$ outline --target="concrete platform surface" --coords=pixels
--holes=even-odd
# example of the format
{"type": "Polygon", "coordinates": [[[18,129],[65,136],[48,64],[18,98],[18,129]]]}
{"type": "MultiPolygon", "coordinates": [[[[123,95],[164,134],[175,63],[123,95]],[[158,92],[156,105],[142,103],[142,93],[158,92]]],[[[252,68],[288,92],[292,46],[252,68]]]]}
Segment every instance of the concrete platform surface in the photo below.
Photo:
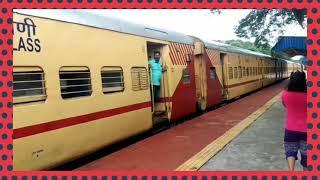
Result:
{"type": "MultiPolygon", "coordinates": [[[[277,102],[249,127],[217,154],[200,169],[201,171],[214,170],[287,170],[287,164],[284,152],[283,143],[285,120],[285,110],[279,98],[277,102]]],[[[296,170],[302,170],[302,166],[300,164],[300,156],[298,161],[296,163],[296,170]]]]}

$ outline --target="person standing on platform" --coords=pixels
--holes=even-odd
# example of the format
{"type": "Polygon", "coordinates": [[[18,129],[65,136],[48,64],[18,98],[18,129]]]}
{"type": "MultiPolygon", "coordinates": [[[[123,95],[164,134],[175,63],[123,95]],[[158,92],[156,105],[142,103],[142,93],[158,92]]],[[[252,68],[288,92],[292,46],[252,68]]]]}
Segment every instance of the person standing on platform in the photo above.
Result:
{"type": "Polygon", "coordinates": [[[295,163],[298,159],[297,155],[299,150],[301,156],[301,160],[300,162],[304,170],[307,170],[307,97],[306,74],[303,72],[297,71],[292,74],[289,81],[287,88],[283,91],[282,96],[282,102],[286,110],[286,119],[284,137],[284,145],[286,157],[288,164],[288,169],[293,171],[295,168],[295,163]]]}

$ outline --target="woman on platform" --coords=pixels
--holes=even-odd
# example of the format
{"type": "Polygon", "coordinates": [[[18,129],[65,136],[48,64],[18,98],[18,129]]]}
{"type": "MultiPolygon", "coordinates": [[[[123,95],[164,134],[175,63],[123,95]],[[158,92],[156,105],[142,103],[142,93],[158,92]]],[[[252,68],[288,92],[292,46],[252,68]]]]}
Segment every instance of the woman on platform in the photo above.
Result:
{"type": "Polygon", "coordinates": [[[307,131],[307,97],[306,74],[303,72],[297,71],[291,75],[287,88],[284,91],[282,95],[282,102],[286,109],[286,118],[284,138],[284,143],[286,158],[288,162],[288,166],[289,170],[294,170],[295,166],[295,163],[298,159],[297,155],[299,150],[301,155],[301,159],[300,163],[305,171],[307,168],[307,131]]]}

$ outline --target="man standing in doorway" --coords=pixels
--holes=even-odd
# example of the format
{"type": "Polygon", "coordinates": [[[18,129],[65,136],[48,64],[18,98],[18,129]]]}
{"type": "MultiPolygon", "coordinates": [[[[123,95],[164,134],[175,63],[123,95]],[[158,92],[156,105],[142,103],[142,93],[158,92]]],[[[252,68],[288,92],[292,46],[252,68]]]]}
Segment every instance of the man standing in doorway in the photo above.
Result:
{"type": "Polygon", "coordinates": [[[149,67],[151,66],[151,71],[152,79],[151,81],[153,86],[153,90],[154,102],[159,102],[160,100],[160,88],[162,76],[162,73],[167,70],[166,69],[162,67],[162,66],[159,61],[160,61],[161,55],[159,51],[155,51],[154,54],[154,59],[150,60],[149,63],[150,66],[149,67]]]}

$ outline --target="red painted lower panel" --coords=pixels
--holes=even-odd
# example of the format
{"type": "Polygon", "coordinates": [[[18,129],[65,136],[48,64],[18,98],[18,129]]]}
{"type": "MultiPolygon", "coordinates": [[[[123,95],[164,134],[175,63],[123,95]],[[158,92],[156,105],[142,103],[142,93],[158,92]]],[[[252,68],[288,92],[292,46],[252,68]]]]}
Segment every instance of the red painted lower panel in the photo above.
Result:
{"type": "Polygon", "coordinates": [[[195,74],[193,61],[190,63],[188,63],[186,68],[189,70],[190,74],[190,84],[185,84],[184,85],[182,77],[171,99],[172,101],[172,107],[171,120],[176,120],[184,117],[191,114],[195,113],[196,109],[196,93],[195,78],[195,74]]]}
{"type": "Polygon", "coordinates": [[[54,130],[71,126],[88,122],[100,119],[117,115],[137,110],[145,108],[151,107],[151,102],[144,102],[142,103],[134,104],[126,106],[108,110],[92,113],[75,117],[68,118],[49,122],[30,126],[25,127],[16,129],[13,130],[13,139],[16,139],[25,137],[45,132],[54,130]]]}
{"type": "Polygon", "coordinates": [[[215,79],[211,79],[210,76],[210,67],[212,67],[213,66],[207,54],[206,54],[205,58],[206,58],[207,82],[207,107],[211,107],[215,105],[220,103],[222,100],[223,99],[222,94],[222,87],[218,78],[216,75],[217,78],[215,79]]]}

